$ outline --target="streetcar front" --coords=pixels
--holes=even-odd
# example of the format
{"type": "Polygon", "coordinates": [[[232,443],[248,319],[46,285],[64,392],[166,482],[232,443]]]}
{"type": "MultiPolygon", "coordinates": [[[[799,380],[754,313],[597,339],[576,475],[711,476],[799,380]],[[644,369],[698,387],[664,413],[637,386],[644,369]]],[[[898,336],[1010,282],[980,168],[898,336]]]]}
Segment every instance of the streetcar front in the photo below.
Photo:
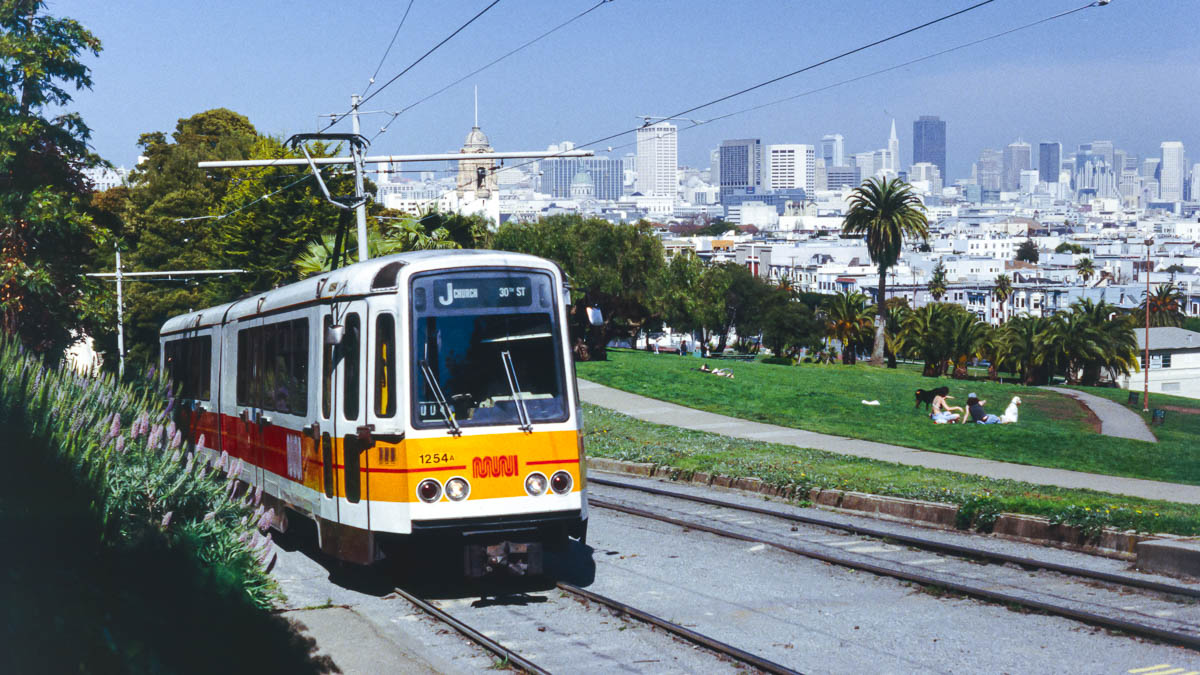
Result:
{"type": "Polygon", "coordinates": [[[466,548],[466,570],[470,577],[497,571],[540,573],[542,547],[564,545],[568,536],[583,537],[586,531],[586,500],[579,412],[568,340],[564,282],[556,267],[506,266],[430,270],[410,274],[407,289],[409,428],[405,445],[415,498],[410,510],[413,535],[440,534],[458,537],[466,548]]]}

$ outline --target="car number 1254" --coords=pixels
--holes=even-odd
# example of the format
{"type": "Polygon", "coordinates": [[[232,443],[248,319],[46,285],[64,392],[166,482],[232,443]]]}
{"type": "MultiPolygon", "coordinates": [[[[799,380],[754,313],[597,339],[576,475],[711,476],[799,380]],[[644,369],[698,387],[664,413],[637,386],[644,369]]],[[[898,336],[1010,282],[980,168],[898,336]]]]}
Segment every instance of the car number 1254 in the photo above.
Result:
{"type": "Polygon", "coordinates": [[[450,462],[452,458],[446,453],[439,454],[436,453],[432,454],[423,454],[419,455],[420,461],[424,464],[437,464],[450,462]]]}

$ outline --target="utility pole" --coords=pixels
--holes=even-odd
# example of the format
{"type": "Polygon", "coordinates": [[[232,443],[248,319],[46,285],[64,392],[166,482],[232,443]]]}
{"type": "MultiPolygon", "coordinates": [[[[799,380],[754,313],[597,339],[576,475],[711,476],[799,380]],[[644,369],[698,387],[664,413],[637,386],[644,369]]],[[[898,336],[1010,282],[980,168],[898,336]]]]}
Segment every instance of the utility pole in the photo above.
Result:
{"type": "MultiPolygon", "coordinates": [[[[355,179],[355,196],[358,203],[356,208],[357,238],[359,262],[369,260],[366,223],[366,212],[364,194],[364,164],[363,148],[351,143],[352,156],[354,161],[355,179]]],[[[360,135],[360,126],[359,113],[360,97],[353,94],[351,98],[352,114],[352,130],[354,135],[360,135]]]]}
{"type": "Polygon", "coordinates": [[[124,371],[124,346],[123,323],[123,294],[122,269],[119,244],[116,247],[116,267],[115,274],[117,297],[118,342],[119,362],[119,379],[123,381],[124,371]]]}
{"type": "Polygon", "coordinates": [[[206,270],[172,270],[156,272],[138,272],[124,273],[122,269],[119,244],[116,248],[116,267],[114,272],[102,273],[89,273],[84,276],[105,279],[115,279],[117,294],[117,335],[119,358],[119,378],[124,379],[124,363],[123,302],[123,281],[127,278],[134,277],[141,281],[177,281],[182,277],[246,273],[246,270],[238,269],[206,270]]]}

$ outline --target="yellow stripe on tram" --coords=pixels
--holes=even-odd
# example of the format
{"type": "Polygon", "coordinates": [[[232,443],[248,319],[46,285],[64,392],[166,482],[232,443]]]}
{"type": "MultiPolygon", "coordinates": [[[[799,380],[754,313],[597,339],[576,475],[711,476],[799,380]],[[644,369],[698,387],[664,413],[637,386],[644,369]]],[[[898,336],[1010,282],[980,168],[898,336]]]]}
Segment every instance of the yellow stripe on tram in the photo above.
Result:
{"type": "MultiPolygon", "coordinates": [[[[1187,669],[1179,667],[1174,667],[1170,664],[1159,664],[1154,666],[1132,669],[1126,672],[1133,674],[1156,675],[1176,675],[1184,672],[1187,669]]],[[[1186,675],[1192,675],[1191,672],[1186,675]]]]}

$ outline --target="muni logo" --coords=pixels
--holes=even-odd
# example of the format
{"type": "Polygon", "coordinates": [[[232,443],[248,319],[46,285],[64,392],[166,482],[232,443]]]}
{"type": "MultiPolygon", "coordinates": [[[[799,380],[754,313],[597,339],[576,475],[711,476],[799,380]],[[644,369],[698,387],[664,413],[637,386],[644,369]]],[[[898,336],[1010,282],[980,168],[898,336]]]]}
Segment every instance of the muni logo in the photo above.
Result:
{"type": "Polygon", "coordinates": [[[518,455],[501,455],[497,456],[476,457],[472,463],[473,478],[480,478],[510,476],[515,476],[518,472],[518,455]]]}

